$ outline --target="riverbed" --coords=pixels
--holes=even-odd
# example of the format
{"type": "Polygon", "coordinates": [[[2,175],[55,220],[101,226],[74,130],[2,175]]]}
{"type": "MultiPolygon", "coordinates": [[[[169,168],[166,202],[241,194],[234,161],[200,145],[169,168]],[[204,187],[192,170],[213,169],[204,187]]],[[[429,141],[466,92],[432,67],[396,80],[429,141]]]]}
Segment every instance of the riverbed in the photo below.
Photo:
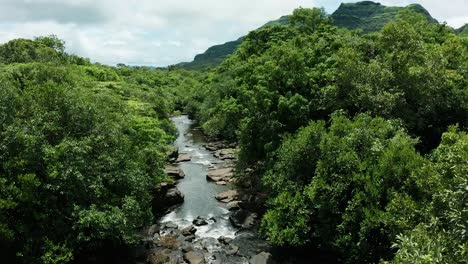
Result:
{"type": "Polygon", "coordinates": [[[205,144],[207,143],[203,134],[200,130],[194,128],[194,121],[190,120],[186,115],[171,118],[178,131],[178,137],[174,144],[179,150],[179,154],[189,154],[192,160],[179,163],[178,165],[186,176],[178,182],[177,187],[184,195],[185,199],[183,204],[161,218],[160,223],[172,222],[183,228],[191,225],[193,220],[198,217],[217,220],[216,222],[197,228],[196,235],[202,238],[212,237],[217,238],[221,236],[234,238],[237,230],[229,223],[229,211],[224,204],[219,202],[213,197],[217,194],[232,188],[231,184],[225,185],[218,185],[213,182],[207,182],[206,177],[209,170],[223,166],[225,166],[224,162],[214,157],[213,152],[206,149],[205,144]]]}
{"type": "Polygon", "coordinates": [[[175,186],[171,183],[172,194],[177,193],[179,197],[183,196],[183,203],[174,207],[166,214],[159,218],[158,222],[146,230],[145,246],[146,250],[145,262],[150,264],[167,263],[199,263],[218,264],[222,263],[245,264],[249,263],[264,264],[272,256],[267,252],[271,249],[267,242],[259,238],[256,229],[258,222],[257,214],[244,209],[239,205],[235,206],[229,205],[235,203],[242,204],[242,200],[232,183],[234,179],[231,172],[212,177],[215,172],[230,170],[235,166],[235,156],[232,148],[225,148],[225,143],[217,144],[207,141],[203,134],[185,114],[171,118],[178,132],[178,136],[174,144],[178,149],[178,158],[173,158],[174,162],[171,166],[171,171],[178,171],[178,180],[175,186]],[[235,193],[237,195],[223,196],[227,193],[235,193]],[[217,177],[223,180],[215,180],[217,177]]]}

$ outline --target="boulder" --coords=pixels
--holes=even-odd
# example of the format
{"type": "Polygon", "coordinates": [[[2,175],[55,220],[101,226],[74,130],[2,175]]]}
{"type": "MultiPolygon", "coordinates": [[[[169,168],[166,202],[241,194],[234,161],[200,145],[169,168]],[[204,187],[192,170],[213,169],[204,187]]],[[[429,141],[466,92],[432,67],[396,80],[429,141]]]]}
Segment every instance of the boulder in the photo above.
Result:
{"type": "Polygon", "coordinates": [[[153,237],[155,234],[159,233],[160,229],[159,225],[154,224],[153,226],[152,224],[151,228],[150,226],[147,232],[147,234],[149,237],[153,237]]]}
{"type": "Polygon", "coordinates": [[[160,234],[159,233],[155,233],[152,238],[154,243],[155,242],[156,242],[160,240],[160,234]]]}
{"type": "Polygon", "coordinates": [[[220,236],[218,239],[219,242],[226,245],[232,242],[233,240],[232,238],[224,237],[225,236],[220,236]]]}
{"type": "Polygon", "coordinates": [[[242,228],[247,229],[249,229],[255,226],[256,218],[257,220],[258,216],[256,213],[250,213],[244,221],[243,225],[242,223],[242,228]]]}
{"type": "Polygon", "coordinates": [[[161,247],[171,250],[172,248],[172,250],[180,248],[181,244],[181,243],[177,238],[177,236],[167,235],[169,236],[162,236],[158,242],[157,243],[158,246],[161,247]]]}
{"type": "Polygon", "coordinates": [[[169,255],[166,254],[162,252],[154,252],[148,256],[147,263],[150,264],[162,264],[168,262],[170,258],[169,255]]]}
{"type": "Polygon", "coordinates": [[[213,254],[209,252],[206,252],[204,255],[205,262],[206,260],[209,263],[213,264],[216,260],[217,259],[216,255],[213,254]]]}
{"type": "Polygon", "coordinates": [[[164,223],[164,228],[173,229],[177,229],[178,227],[178,225],[172,222],[168,222],[164,223]]]}
{"type": "Polygon", "coordinates": [[[218,169],[210,171],[209,171],[206,177],[208,181],[212,181],[216,182],[221,181],[226,181],[233,176],[233,169],[231,168],[220,168],[222,169],[218,169]]]}
{"type": "Polygon", "coordinates": [[[206,150],[215,151],[228,147],[228,144],[226,142],[218,141],[216,142],[211,142],[205,145],[206,150]]]}
{"type": "Polygon", "coordinates": [[[146,238],[142,238],[141,243],[142,241],[142,245],[145,249],[149,249],[153,248],[154,243],[153,239],[149,237],[144,237],[146,238]]]}
{"type": "Polygon", "coordinates": [[[185,241],[191,242],[195,240],[196,236],[195,238],[195,235],[190,235],[185,237],[185,241]]]}
{"type": "Polygon", "coordinates": [[[180,204],[184,202],[184,195],[176,188],[172,188],[167,191],[164,202],[166,202],[168,206],[172,206],[180,204]]]}
{"type": "Polygon", "coordinates": [[[204,250],[210,251],[210,250],[218,245],[219,245],[219,243],[216,238],[212,237],[206,237],[201,240],[201,245],[204,250]]]}
{"type": "Polygon", "coordinates": [[[239,249],[239,247],[234,245],[230,245],[225,251],[227,255],[234,255],[238,253],[239,249]]]}
{"type": "Polygon", "coordinates": [[[176,179],[181,179],[185,177],[183,170],[177,167],[172,166],[168,166],[165,168],[165,172],[167,175],[176,179]]]}
{"type": "Polygon", "coordinates": [[[226,203],[233,201],[237,199],[239,195],[237,191],[235,190],[228,190],[230,191],[223,192],[216,195],[215,198],[220,201],[226,203]]]}
{"type": "Polygon", "coordinates": [[[194,235],[196,233],[197,229],[192,225],[191,225],[187,227],[186,227],[181,230],[182,234],[182,235],[187,236],[194,235]]]}
{"type": "Polygon", "coordinates": [[[159,184],[158,188],[160,192],[164,192],[164,193],[168,191],[169,189],[174,188],[175,188],[176,184],[175,182],[163,182],[159,184]]]}
{"type": "Polygon", "coordinates": [[[178,150],[178,148],[176,146],[172,146],[172,148],[171,146],[167,152],[168,161],[169,160],[173,160],[177,159],[178,155],[179,155],[178,150]]]}
{"type": "Polygon", "coordinates": [[[232,160],[236,158],[237,149],[219,149],[221,150],[217,150],[214,154],[215,157],[221,160],[232,160]]]}
{"type": "Polygon", "coordinates": [[[190,161],[191,159],[191,155],[187,154],[183,154],[179,155],[176,161],[177,163],[190,161]]]}
{"type": "Polygon", "coordinates": [[[199,216],[192,222],[195,226],[201,226],[208,225],[208,222],[203,218],[199,216]]]}
{"type": "Polygon", "coordinates": [[[239,228],[248,229],[253,227],[257,218],[258,217],[256,213],[252,213],[242,209],[241,209],[232,213],[229,217],[231,224],[235,227],[239,228]]]}
{"type": "Polygon", "coordinates": [[[220,201],[220,202],[224,203],[228,203],[233,200],[230,198],[226,198],[221,200],[220,201]]]}
{"type": "Polygon", "coordinates": [[[211,260],[211,264],[222,264],[222,261],[220,259],[216,259],[212,261],[211,260]]]}
{"type": "Polygon", "coordinates": [[[235,211],[240,209],[240,207],[241,201],[232,201],[227,203],[226,208],[231,211],[235,211]]]}
{"type": "Polygon", "coordinates": [[[216,151],[217,150],[216,146],[210,143],[210,144],[205,145],[205,148],[210,151],[216,151]]]}
{"type": "Polygon", "coordinates": [[[227,185],[227,183],[228,182],[224,181],[220,180],[222,181],[217,181],[216,184],[219,185],[227,185]]]}
{"type": "Polygon", "coordinates": [[[190,245],[186,245],[188,246],[182,247],[182,252],[185,253],[193,251],[195,249],[190,245]]]}
{"type": "Polygon", "coordinates": [[[203,263],[204,260],[202,255],[199,254],[194,252],[195,251],[191,251],[184,254],[184,260],[191,264],[198,264],[203,263]]]}
{"type": "Polygon", "coordinates": [[[249,261],[250,264],[272,264],[274,263],[272,259],[272,255],[270,253],[266,252],[262,252],[252,257],[249,261]]]}
{"type": "Polygon", "coordinates": [[[223,181],[223,176],[213,176],[207,175],[206,177],[207,181],[217,182],[222,181],[223,181]]]}
{"type": "Polygon", "coordinates": [[[155,190],[153,194],[152,205],[152,211],[155,216],[161,216],[165,214],[169,209],[180,204],[184,202],[184,195],[176,188],[174,183],[165,182],[160,184],[155,190]]]}

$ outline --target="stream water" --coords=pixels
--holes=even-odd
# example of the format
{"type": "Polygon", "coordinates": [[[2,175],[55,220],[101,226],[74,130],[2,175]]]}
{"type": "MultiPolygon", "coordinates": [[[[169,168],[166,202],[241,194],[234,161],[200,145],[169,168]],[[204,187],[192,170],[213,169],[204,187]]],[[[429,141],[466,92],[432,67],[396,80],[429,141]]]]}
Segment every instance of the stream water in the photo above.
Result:
{"type": "MultiPolygon", "coordinates": [[[[225,185],[218,185],[213,182],[207,181],[207,175],[210,170],[233,166],[233,161],[227,159],[221,160],[215,157],[213,152],[205,148],[207,141],[201,131],[194,127],[194,122],[184,115],[171,118],[178,131],[178,137],[174,144],[178,148],[180,157],[191,156],[189,161],[180,162],[175,165],[184,172],[185,177],[179,180],[176,187],[184,196],[184,202],[159,219],[158,224],[160,230],[155,234],[150,232],[150,237],[145,240],[151,243],[146,245],[146,263],[197,263],[218,264],[222,263],[235,264],[249,264],[249,259],[263,251],[268,251],[270,247],[266,241],[261,240],[255,230],[242,228],[242,232],[231,224],[230,218],[237,219],[232,212],[227,209],[225,203],[218,202],[215,198],[217,194],[233,189],[235,186],[225,185]],[[199,217],[205,219],[207,223],[194,227],[193,221],[199,217]],[[183,230],[192,230],[190,234],[183,230]]],[[[237,212],[242,212],[239,208],[237,212]]]]}
{"type": "Polygon", "coordinates": [[[226,204],[216,201],[215,196],[220,193],[234,188],[234,186],[222,185],[207,181],[206,176],[210,170],[233,165],[230,161],[222,160],[215,157],[213,152],[205,148],[207,141],[201,131],[194,127],[194,122],[184,115],[171,118],[178,131],[178,137],[174,143],[182,156],[190,155],[191,159],[177,164],[186,176],[177,182],[177,188],[184,196],[184,202],[159,219],[157,232],[150,232],[151,226],[146,232],[150,234],[144,241],[140,263],[184,263],[231,264],[270,263],[273,259],[278,263],[311,263],[311,258],[316,263],[337,263],[319,252],[306,251],[290,252],[286,249],[278,251],[271,247],[268,242],[259,238],[255,225],[250,228],[244,228],[238,229],[233,226],[229,218],[238,219],[235,214],[241,212],[246,212],[247,208],[242,208],[235,212],[231,212],[226,208],[226,204]],[[205,225],[193,227],[192,223],[198,216],[208,221],[205,225]],[[189,234],[183,230],[191,230],[189,234]]]}
{"type": "Polygon", "coordinates": [[[197,236],[203,238],[211,237],[216,238],[222,236],[234,238],[236,230],[229,222],[229,212],[222,203],[218,202],[214,197],[218,193],[228,190],[230,186],[217,185],[212,182],[207,182],[206,177],[209,169],[216,168],[223,162],[214,157],[212,152],[208,151],[204,146],[206,142],[203,133],[193,127],[194,122],[185,115],[173,117],[172,121],[175,125],[178,131],[178,137],[174,145],[179,148],[179,154],[189,154],[192,160],[185,162],[181,162],[179,166],[185,174],[185,178],[179,181],[177,188],[185,195],[185,200],[183,204],[161,218],[160,223],[172,222],[177,224],[180,227],[185,227],[191,225],[193,220],[199,216],[208,219],[213,218],[216,222],[212,221],[209,225],[202,226],[197,228],[197,236]]]}

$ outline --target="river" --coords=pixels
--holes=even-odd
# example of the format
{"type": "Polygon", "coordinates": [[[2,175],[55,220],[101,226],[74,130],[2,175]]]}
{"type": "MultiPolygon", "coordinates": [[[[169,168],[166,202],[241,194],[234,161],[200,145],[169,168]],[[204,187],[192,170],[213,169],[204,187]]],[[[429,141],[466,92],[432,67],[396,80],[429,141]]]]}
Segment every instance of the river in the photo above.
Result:
{"type": "MultiPolygon", "coordinates": [[[[184,172],[185,176],[177,182],[176,188],[184,195],[184,202],[159,219],[157,224],[149,227],[145,241],[145,262],[150,264],[165,263],[206,263],[210,264],[231,263],[235,264],[262,263],[271,255],[267,252],[270,248],[267,242],[259,238],[255,230],[257,219],[256,214],[238,206],[231,207],[232,211],[227,210],[227,202],[242,203],[234,200],[239,198],[237,193],[229,182],[232,178],[223,174],[222,183],[227,185],[220,185],[207,180],[207,174],[222,171],[231,170],[225,168],[234,166],[232,154],[228,159],[223,153],[229,153],[228,149],[220,149],[217,155],[206,148],[207,142],[202,132],[194,126],[194,122],[184,115],[171,118],[178,131],[178,137],[174,144],[179,149],[179,157],[185,157],[183,161],[173,164],[184,172]],[[218,197],[223,202],[218,202],[215,196],[225,192],[233,194],[229,199],[218,197]],[[242,227],[242,231],[231,224],[231,220],[242,227]],[[200,216],[205,223],[200,224],[195,221],[200,216]],[[223,160],[216,158],[221,156],[223,160]]],[[[211,142],[212,147],[216,142],[211,142]]]]}
{"type": "Polygon", "coordinates": [[[174,144],[179,150],[179,154],[189,154],[191,157],[191,161],[181,162],[179,166],[185,174],[184,179],[180,180],[177,187],[185,196],[185,200],[183,204],[171,212],[160,219],[160,223],[172,222],[183,228],[191,225],[193,220],[199,216],[208,219],[213,218],[217,221],[204,226],[197,227],[196,236],[203,238],[209,237],[216,238],[222,236],[234,238],[236,230],[229,222],[229,210],[225,209],[225,204],[219,202],[213,197],[217,194],[233,187],[226,185],[218,185],[212,182],[207,182],[206,177],[209,170],[217,167],[224,162],[214,157],[212,152],[207,150],[204,146],[206,142],[203,133],[199,130],[193,128],[194,122],[184,115],[171,118],[178,131],[178,137],[174,144]]]}

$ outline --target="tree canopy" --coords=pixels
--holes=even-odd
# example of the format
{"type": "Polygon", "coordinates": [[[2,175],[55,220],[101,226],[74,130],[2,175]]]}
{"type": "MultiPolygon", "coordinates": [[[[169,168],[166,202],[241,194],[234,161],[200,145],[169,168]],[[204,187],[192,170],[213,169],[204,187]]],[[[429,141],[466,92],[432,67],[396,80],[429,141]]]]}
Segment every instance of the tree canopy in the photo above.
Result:
{"type": "Polygon", "coordinates": [[[457,35],[452,29],[409,10],[400,12],[378,32],[368,34],[336,28],[322,9],[299,8],[289,17],[291,24],[273,24],[249,33],[235,53],[209,74],[203,85],[188,100],[187,111],[198,120],[209,135],[237,142],[240,148],[237,172],[239,185],[247,191],[264,194],[266,212],[262,218],[261,233],[273,244],[280,247],[311,248],[332,252],[344,263],[412,262],[421,263],[463,263],[467,253],[466,224],[466,195],[467,165],[466,132],[468,124],[468,43],[466,37],[457,35]]]}

